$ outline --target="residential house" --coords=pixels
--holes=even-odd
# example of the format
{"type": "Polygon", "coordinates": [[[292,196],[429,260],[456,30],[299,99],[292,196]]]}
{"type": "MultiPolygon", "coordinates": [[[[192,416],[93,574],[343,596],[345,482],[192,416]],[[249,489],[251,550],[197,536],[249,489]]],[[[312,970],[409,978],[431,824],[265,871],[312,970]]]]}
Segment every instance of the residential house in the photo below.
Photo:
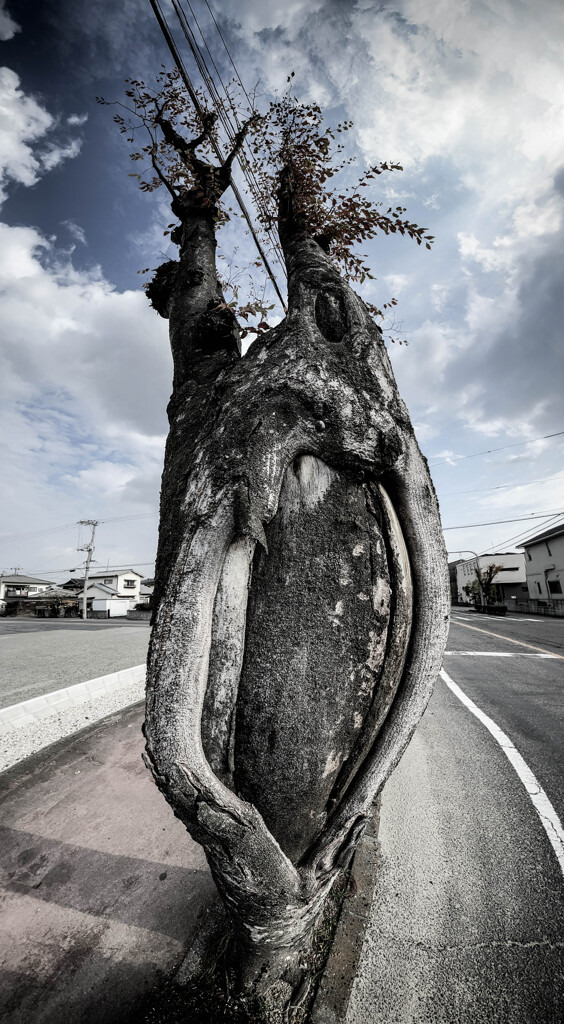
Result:
{"type": "Polygon", "coordinates": [[[560,603],[564,601],[564,523],[543,531],[532,538],[519,545],[524,551],[528,596],[539,605],[551,605],[560,603]]]}
{"type": "Polygon", "coordinates": [[[112,589],[120,597],[126,597],[135,603],[139,600],[140,586],[143,575],[135,570],[129,569],[122,570],[107,570],[104,572],[98,571],[89,573],[89,580],[91,584],[101,585],[112,589]]]}
{"type": "Polygon", "coordinates": [[[493,591],[496,602],[513,606],[515,602],[526,599],[528,592],[526,583],[525,564],[525,556],[519,552],[485,553],[473,558],[464,560],[456,566],[458,599],[461,603],[471,603],[470,598],[463,590],[466,585],[471,585],[477,579],[476,572],[476,565],[483,572],[489,565],[494,564],[503,566],[502,570],[493,580],[493,591]]]}
{"type": "Polygon", "coordinates": [[[89,573],[89,583],[87,589],[87,606],[96,617],[109,617],[126,616],[128,611],[133,609],[140,601],[142,575],[134,570],[123,570],[89,573]]]}
{"type": "Polygon", "coordinates": [[[35,578],[16,575],[12,578],[2,577],[1,581],[3,585],[0,590],[4,597],[0,599],[0,614],[14,616],[71,617],[76,614],[76,602],[74,596],[67,591],[56,585],[44,580],[36,580],[35,578]]]}
{"type": "MultiPolygon", "coordinates": [[[[126,616],[128,611],[133,609],[139,603],[143,603],[146,599],[142,582],[143,575],[131,569],[89,572],[87,591],[87,606],[90,613],[94,613],[94,617],[107,617],[126,616]]],[[[84,578],[75,577],[68,580],[63,586],[77,595],[80,608],[82,611],[82,598],[84,583],[84,578]]]]}
{"type": "Polygon", "coordinates": [[[0,600],[6,600],[10,598],[27,597],[36,595],[55,585],[52,581],[48,581],[25,575],[15,574],[0,576],[0,600]]]}
{"type": "Polygon", "coordinates": [[[139,599],[138,603],[145,605],[149,608],[153,594],[153,586],[148,586],[142,581],[140,588],[139,599]]]}

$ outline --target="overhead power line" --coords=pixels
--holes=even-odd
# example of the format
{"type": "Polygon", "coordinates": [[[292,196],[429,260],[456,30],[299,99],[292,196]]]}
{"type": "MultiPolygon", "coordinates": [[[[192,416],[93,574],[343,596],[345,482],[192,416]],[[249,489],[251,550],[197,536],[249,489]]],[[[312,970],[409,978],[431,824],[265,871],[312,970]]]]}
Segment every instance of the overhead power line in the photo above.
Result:
{"type": "MultiPolygon", "coordinates": [[[[538,532],[538,526],[533,528],[529,528],[517,534],[498,542],[494,545],[490,545],[488,549],[485,549],[484,553],[491,551],[495,548],[503,547],[507,545],[517,546],[515,542],[519,541],[523,542],[532,537],[538,532]]],[[[543,530],[561,524],[557,521],[562,519],[562,514],[558,513],[543,523],[543,530]]]]}
{"type": "MultiPolygon", "coordinates": [[[[104,572],[114,570],[122,570],[126,571],[129,569],[141,566],[155,566],[155,558],[151,561],[141,561],[137,562],[128,560],[112,566],[98,566],[96,576],[104,572]]],[[[74,571],[72,567],[65,569],[44,569],[29,571],[28,575],[66,575],[74,571]]]]}
{"type": "MultiPolygon", "coordinates": [[[[202,51],[199,47],[194,34],[182,9],[181,0],[173,0],[174,7],[203,79],[214,102],[232,144],[234,144],[236,132],[233,128],[224,102],[215,84],[213,76],[202,51]]],[[[260,188],[253,170],[253,157],[246,138],[243,142],[243,150],[247,152],[248,161],[238,161],[263,221],[263,228],[267,233],[278,261],[285,275],[285,266],[281,246],[268,224],[268,213],[260,193],[260,188]]],[[[210,49],[190,0],[184,0],[190,12],[208,55],[234,119],[237,131],[241,129],[238,113],[210,49]]],[[[249,106],[249,111],[254,108],[229,51],[209,3],[206,3],[216,30],[235,72],[236,78],[249,106]]]]}
{"type": "Polygon", "coordinates": [[[480,523],[469,523],[456,526],[443,527],[443,531],[450,530],[474,528],[507,523],[528,521],[535,519],[545,519],[554,517],[556,515],[564,515],[564,510],[560,510],[556,513],[553,511],[545,513],[539,514],[534,513],[527,516],[516,518],[505,519],[480,523]]]}
{"type": "MultiPolygon", "coordinates": [[[[203,122],[204,112],[185,67],[175,42],[160,6],[159,0],[150,0],[157,21],[194,106],[203,122]]],[[[252,237],[268,275],[279,298],[284,310],[286,310],[286,305],[273,271],[255,230],[251,218],[237,185],[232,179],[231,186],[235,197],[249,228],[252,237]]],[[[211,143],[218,160],[223,163],[225,158],[219,146],[212,138],[211,143]]],[[[173,4],[176,12],[177,5],[174,0],[173,4]]]]}
{"type": "Polygon", "coordinates": [[[452,460],[456,460],[456,462],[478,457],[483,455],[495,453],[519,446],[523,446],[540,440],[552,438],[564,435],[564,430],[526,441],[519,442],[497,448],[463,456],[452,456],[435,463],[429,464],[429,469],[447,463],[452,464],[452,460]]]}
{"type": "Polygon", "coordinates": [[[506,485],[497,485],[481,488],[472,488],[454,492],[441,492],[441,499],[444,497],[465,494],[471,494],[502,489],[520,488],[522,487],[531,486],[534,484],[545,484],[547,483],[546,479],[537,479],[532,481],[504,484],[506,485]]]}
{"type": "Polygon", "coordinates": [[[15,540],[30,540],[50,535],[70,529],[76,527],[77,523],[73,522],[59,526],[38,531],[19,534],[4,535],[0,536],[0,542],[11,542],[15,540]]]}
{"type": "MultiPolygon", "coordinates": [[[[73,529],[78,525],[76,521],[75,522],[34,532],[18,534],[4,535],[0,536],[0,542],[11,542],[19,540],[32,540],[73,529]]],[[[156,512],[133,514],[115,517],[111,517],[97,520],[98,524],[125,522],[154,518],[159,516],[159,512],[155,511],[156,512]]]]}

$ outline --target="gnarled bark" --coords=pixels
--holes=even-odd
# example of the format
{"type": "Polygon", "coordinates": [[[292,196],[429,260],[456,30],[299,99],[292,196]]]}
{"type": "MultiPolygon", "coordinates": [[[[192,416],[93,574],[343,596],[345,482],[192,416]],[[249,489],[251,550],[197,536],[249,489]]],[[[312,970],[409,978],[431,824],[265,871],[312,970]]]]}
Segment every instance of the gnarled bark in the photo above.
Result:
{"type": "Polygon", "coordinates": [[[286,213],[281,234],[289,280],[288,316],[240,357],[236,323],[223,304],[215,270],[214,205],[203,206],[191,192],[173,204],[182,224],[179,262],[160,276],[157,309],[168,314],[174,363],[174,386],[162,489],[155,614],[148,665],[146,731],[148,763],[162,792],[194,838],[204,846],[215,881],[233,922],[241,987],[264,992],[275,985],[288,1004],[304,986],[303,957],[324,901],[363,833],[371,803],[400,758],[427,703],[441,663],[446,637],[449,590],[444,548],[434,489],[397,388],[380,331],[361,301],[334,269],[327,254],[288,213],[290,200],[282,188],[286,213]]]}

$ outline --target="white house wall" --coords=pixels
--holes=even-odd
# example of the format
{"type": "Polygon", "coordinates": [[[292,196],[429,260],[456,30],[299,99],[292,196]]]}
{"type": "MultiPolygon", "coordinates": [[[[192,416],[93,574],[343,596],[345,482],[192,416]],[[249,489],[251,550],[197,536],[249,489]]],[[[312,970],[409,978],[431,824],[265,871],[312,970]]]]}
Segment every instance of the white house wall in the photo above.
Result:
{"type": "Polygon", "coordinates": [[[559,536],[540,541],[527,547],[525,564],[528,590],[531,599],[542,600],[562,600],[564,596],[564,534],[559,536]],[[548,581],[559,583],[561,592],[551,593],[548,587],[548,581]]]}
{"type": "MultiPolygon", "coordinates": [[[[521,588],[526,584],[526,567],[524,554],[518,552],[487,555],[479,555],[479,567],[482,572],[491,564],[503,565],[505,570],[500,572],[494,579],[493,584],[514,587],[516,596],[523,592],[521,588]]],[[[470,598],[464,593],[463,586],[471,585],[476,578],[476,573],[477,558],[465,560],[456,567],[458,599],[464,603],[470,603],[470,598]]],[[[503,593],[507,593],[505,586],[503,593]]]]}
{"type": "Polygon", "coordinates": [[[118,598],[113,599],[103,598],[94,598],[92,605],[92,610],[109,612],[109,617],[123,617],[127,616],[127,612],[133,608],[134,602],[118,598]]]}
{"type": "Polygon", "coordinates": [[[114,590],[121,596],[129,598],[137,602],[139,599],[140,588],[142,576],[134,571],[126,571],[118,573],[96,574],[96,576],[90,576],[93,586],[101,584],[110,587],[114,590]],[[127,580],[134,580],[135,587],[127,587],[125,584],[127,580]]]}

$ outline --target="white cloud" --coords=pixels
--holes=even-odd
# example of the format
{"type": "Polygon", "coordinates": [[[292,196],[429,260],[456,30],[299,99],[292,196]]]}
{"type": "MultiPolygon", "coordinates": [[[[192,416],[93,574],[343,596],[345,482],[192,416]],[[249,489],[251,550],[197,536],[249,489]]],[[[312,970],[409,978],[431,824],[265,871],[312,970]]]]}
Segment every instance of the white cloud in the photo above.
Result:
{"type": "Polygon", "coordinates": [[[41,150],[35,145],[57,126],[55,120],[33,97],[25,95],[21,88],[18,75],[6,66],[0,69],[0,203],[5,200],[7,183],[12,180],[26,186],[33,186],[43,174],[51,170],[65,160],[76,157],[80,151],[81,139],[59,141],[51,140],[41,150]]]}
{"type": "Polygon", "coordinates": [[[5,8],[5,0],[0,0],[0,41],[9,41],[15,34],[21,30],[19,25],[14,20],[5,8]]]}
{"type": "MultiPolygon", "coordinates": [[[[394,292],[389,283],[406,281],[399,309],[411,347],[390,346],[401,392],[410,406],[420,437],[448,455],[489,447],[477,437],[529,437],[552,429],[561,398],[560,326],[563,319],[560,276],[564,248],[561,224],[564,154],[561,130],[564,96],[561,54],[564,26],[557,0],[508,2],[391,0],[377,5],[296,0],[282,6],[247,0],[236,8],[219,0],[231,45],[241,23],[233,55],[251,88],[262,74],[266,89],[283,88],[292,69],[298,90],[353,117],[365,160],[403,157],[407,172],[382,182],[384,199],[401,202],[438,237],[435,249],[427,254],[391,238],[379,241],[368,253],[378,279],[369,297],[379,304],[394,292]]],[[[50,505],[51,521],[61,522],[54,498],[73,503],[83,498],[155,504],[170,367],[165,325],[148,308],[142,292],[116,293],[100,271],[80,272],[49,241],[29,229],[13,229],[3,269],[7,286],[10,346],[5,366],[12,408],[4,435],[13,438],[13,496],[22,517],[34,503],[50,505]],[[25,470],[20,452],[31,460],[25,470]]],[[[16,76],[7,91],[12,113],[2,179],[31,185],[57,161],[71,155],[68,138],[53,135],[60,127],[34,100],[23,96],[16,76]]],[[[67,4],[65,24],[92,54],[101,35],[108,41],[96,56],[97,71],[106,59],[109,75],[139,43],[121,31],[135,5],[128,2],[112,12],[95,3],[79,16],[75,5],[67,4]]],[[[163,247],[159,210],[149,231],[152,248],[163,247]]],[[[463,462],[455,471],[463,488],[473,462],[463,462]]],[[[72,114],[64,126],[80,127],[86,115],[72,114]]],[[[150,65],[147,46],[135,56],[150,65]]],[[[240,244],[239,257],[251,246],[245,236],[240,244]]],[[[523,457],[517,447],[503,463],[523,457]]],[[[98,514],[89,505],[81,516],[98,514]]],[[[231,224],[223,237],[231,244],[231,224]]]]}
{"type": "Polygon", "coordinates": [[[46,134],[53,124],[53,117],[31,97],[27,96],[21,91],[18,75],[10,69],[3,66],[0,70],[0,202],[6,197],[4,187],[7,180],[11,179],[25,185],[33,185],[38,179],[41,168],[39,161],[32,151],[31,144],[46,134]]]}
{"type": "Polygon", "coordinates": [[[564,470],[548,475],[542,479],[523,484],[519,484],[492,493],[486,498],[481,498],[478,504],[485,508],[521,512],[526,513],[535,509],[543,511],[549,508],[564,509],[564,470]]]}
{"type": "Polygon", "coordinates": [[[392,296],[395,297],[399,296],[404,289],[408,286],[409,280],[408,275],[397,273],[395,274],[390,274],[384,275],[383,279],[386,285],[390,290],[392,296]]]}
{"type": "Polygon", "coordinates": [[[81,115],[75,114],[68,116],[66,120],[68,125],[73,126],[81,126],[87,122],[88,118],[88,114],[86,113],[81,115]]]}
{"type": "Polygon", "coordinates": [[[542,402],[547,387],[553,394],[558,376],[554,353],[560,343],[555,299],[547,308],[545,290],[539,283],[536,298],[526,284],[550,253],[558,260],[562,202],[552,184],[564,162],[564,78],[561,56],[564,39],[564,21],[557,0],[497,3],[463,0],[390,0],[382,5],[327,3],[320,7],[299,2],[283,8],[246,3],[238,13],[250,68],[253,55],[270,88],[280,86],[281,74],[295,68],[297,94],[307,97],[311,84],[355,121],[356,138],[365,160],[400,159],[407,172],[378,182],[388,203],[420,204],[437,244],[429,256],[390,244],[374,244],[368,257],[380,280],[362,293],[381,306],[392,282],[407,280],[397,314],[404,322],[410,348],[391,351],[407,403],[426,401],[441,387],[447,391],[442,400],[452,416],[468,423],[472,401],[476,404],[474,423],[486,422],[495,405],[506,427],[525,419],[537,434],[535,415],[544,422],[554,415],[555,404],[542,402]],[[513,355],[508,338],[526,314],[529,323],[543,322],[546,373],[528,371],[529,354],[524,336],[513,355]],[[503,394],[503,361],[509,361],[513,385],[508,395],[503,394]],[[518,373],[529,380],[519,403],[518,373]]]}
{"type": "Polygon", "coordinates": [[[5,337],[4,353],[15,379],[29,380],[42,388],[48,386],[64,389],[95,419],[98,433],[105,434],[108,424],[137,429],[150,434],[164,429],[162,390],[166,394],[170,373],[170,360],[166,338],[166,324],[150,309],[143,291],[116,292],[97,267],[85,273],[77,271],[69,260],[58,255],[53,245],[33,229],[0,225],[0,278],[4,291],[3,310],[5,337]],[[156,389],[161,402],[152,400],[156,389]]]}
{"type": "Polygon", "coordinates": [[[61,223],[67,228],[72,237],[81,244],[87,246],[87,241],[84,229],[73,221],[71,220],[66,220],[61,223]]]}
{"type": "MultiPolygon", "coordinates": [[[[117,292],[98,267],[78,271],[71,262],[72,250],[57,249],[55,240],[30,227],[15,227],[0,223],[0,290],[2,294],[3,345],[0,357],[3,400],[0,427],[4,442],[4,511],[12,533],[36,528],[39,508],[42,521],[55,524],[87,516],[156,508],[166,426],[165,410],[170,390],[171,369],[166,324],[151,309],[142,290],[117,292]]],[[[58,128],[55,119],[32,98],[23,94],[16,74],[5,68],[0,70],[0,181],[30,185],[79,151],[80,140],[44,138],[58,128]]],[[[123,557],[153,556],[155,522],[130,533],[142,539],[143,552],[135,552],[135,543],[121,548],[123,557]]],[[[61,538],[61,548],[37,549],[32,561],[43,561],[41,550],[52,565],[67,557],[68,539],[61,538]]],[[[70,219],[63,224],[76,240],[86,245],[84,229],[70,219]]],[[[30,568],[27,540],[20,549],[10,544],[11,555],[30,568]]],[[[106,533],[110,551],[117,546],[106,533]]],[[[84,123],[78,117],[70,120],[74,124],[84,123]]]]}
{"type": "Polygon", "coordinates": [[[171,367],[166,325],[149,307],[143,291],[116,292],[99,271],[80,272],[34,229],[0,225],[0,285],[3,295],[4,346],[2,356],[3,410],[0,429],[6,443],[4,510],[10,513],[14,531],[35,526],[39,505],[46,522],[66,522],[75,514],[77,518],[121,508],[128,513],[137,505],[156,507],[166,425],[165,409],[170,389],[171,367]]]}
{"type": "Polygon", "coordinates": [[[82,140],[78,139],[73,139],[66,143],[58,145],[54,143],[49,144],[39,155],[39,158],[43,171],[48,172],[61,164],[64,160],[73,158],[77,156],[81,150],[82,140]]]}

